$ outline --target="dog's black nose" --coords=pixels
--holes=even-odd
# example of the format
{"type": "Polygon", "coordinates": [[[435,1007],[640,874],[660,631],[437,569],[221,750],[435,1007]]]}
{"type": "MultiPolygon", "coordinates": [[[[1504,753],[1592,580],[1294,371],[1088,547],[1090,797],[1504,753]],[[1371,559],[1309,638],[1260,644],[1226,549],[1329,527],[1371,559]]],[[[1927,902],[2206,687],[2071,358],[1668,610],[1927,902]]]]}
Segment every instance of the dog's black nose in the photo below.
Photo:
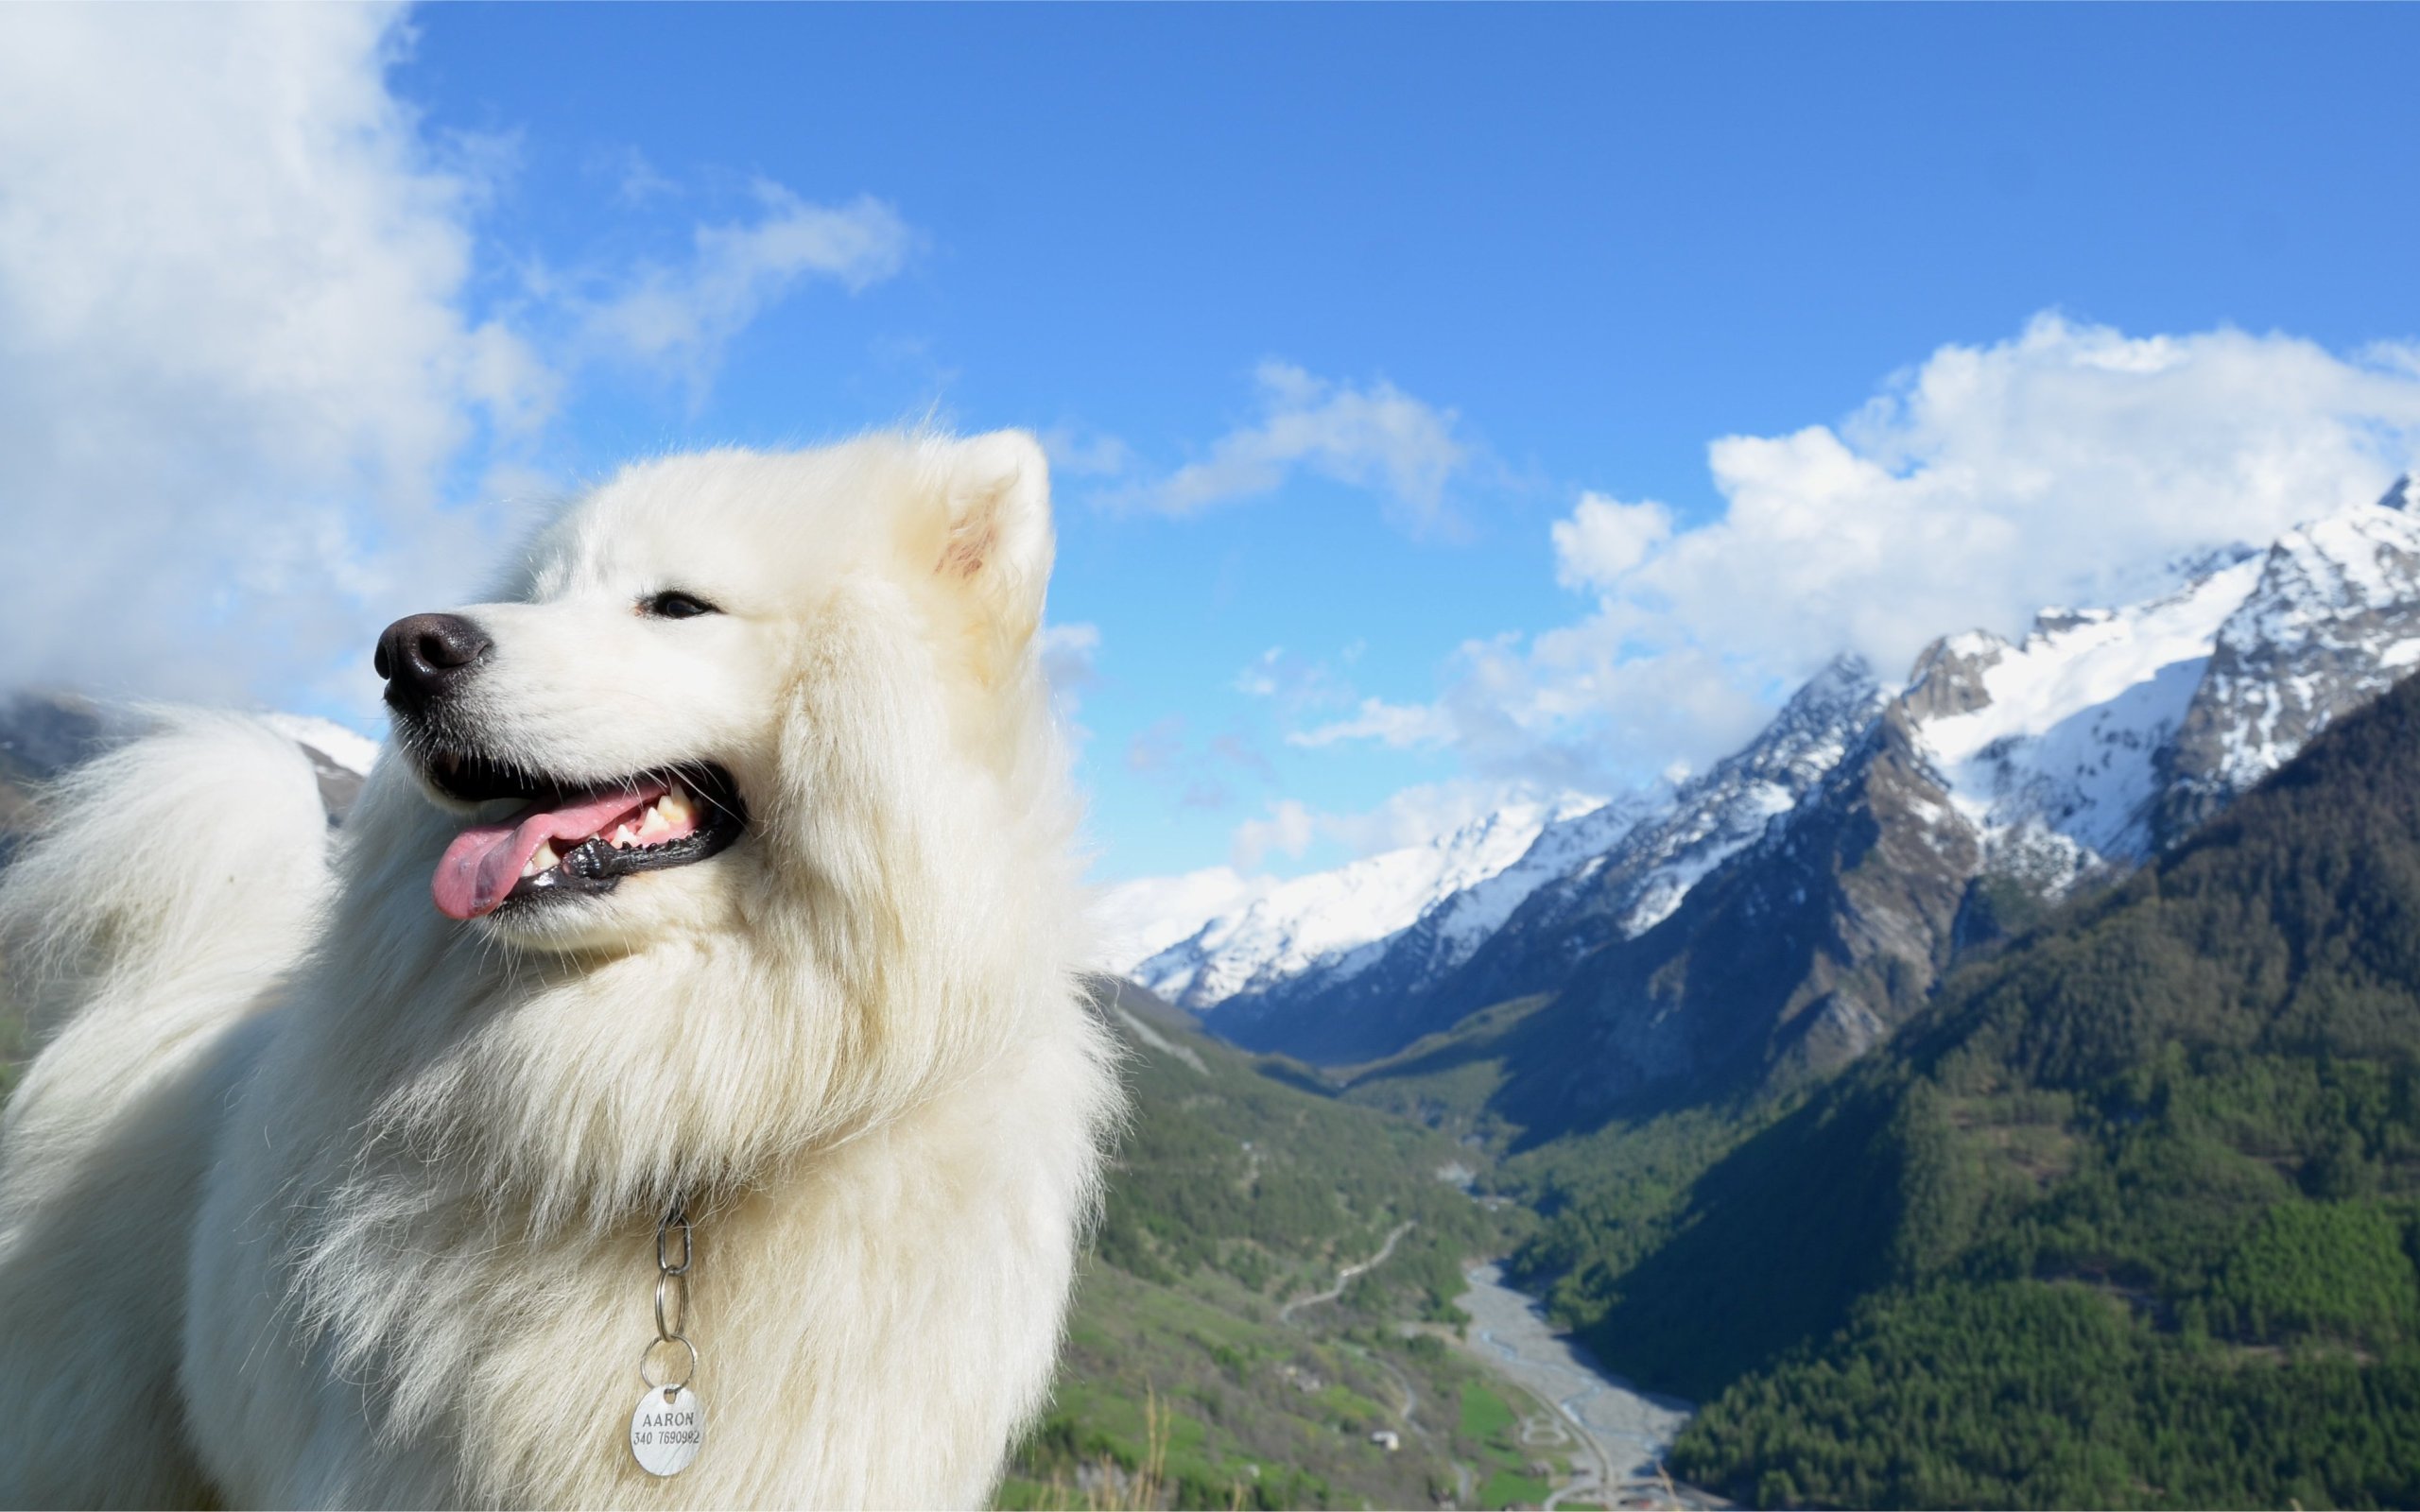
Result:
{"type": "Polygon", "coordinates": [[[424,613],[394,621],[381,635],[374,657],[375,671],[388,681],[387,697],[391,705],[416,711],[429,699],[452,690],[466,673],[493,648],[493,642],[473,621],[456,614],[424,613]]]}

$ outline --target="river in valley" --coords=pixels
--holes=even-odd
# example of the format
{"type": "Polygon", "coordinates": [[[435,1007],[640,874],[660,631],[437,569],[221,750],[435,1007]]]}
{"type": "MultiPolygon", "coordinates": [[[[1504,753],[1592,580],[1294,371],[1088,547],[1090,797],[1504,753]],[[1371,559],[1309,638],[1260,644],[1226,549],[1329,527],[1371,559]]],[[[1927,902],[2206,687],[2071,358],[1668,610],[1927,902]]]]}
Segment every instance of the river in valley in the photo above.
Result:
{"type": "MultiPolygon", "coordinates": [[[[1501,1374],[1556,1406],[1591,1449],[1616,1488],[1657,1482],[1662,1456],[1694,1409],[1678,1399],[1643,1393],[1603,1369],[1570,1336],[1554,1331],[1536,1299],[1505,1284],[1500,1267],[1490,1263],[1464,1271],[1470,1289],[1457,1300],[1473,1318],[1466,1332],[1467,1348],[1501,1374]]],[[[1582,1474],[1580,1483],[1560,1489],[1557,1499],[1594,1500],[1596,1474],[1582,1474]]],[[[1575,1471],[1582,1470],[1591,1455],[1572,1454],[1575,1471]]]]}

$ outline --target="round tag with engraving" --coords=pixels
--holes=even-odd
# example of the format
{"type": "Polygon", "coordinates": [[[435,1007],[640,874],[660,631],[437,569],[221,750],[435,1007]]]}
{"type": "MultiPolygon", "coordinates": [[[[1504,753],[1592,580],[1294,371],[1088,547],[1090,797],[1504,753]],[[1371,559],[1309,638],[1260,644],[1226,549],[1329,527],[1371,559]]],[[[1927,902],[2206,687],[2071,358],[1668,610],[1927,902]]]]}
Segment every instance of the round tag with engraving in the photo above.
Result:
{"type": "Polygon", "coordinates": [[[640,1467],[653,1476],[667,1477],[680,1473],[695,1460],[702,1444],[703,1414],[702,1402],[686,1385],[676,1387],[649,1387],[637,1404],[631,1424],[631,1448],[640,1467]]]}

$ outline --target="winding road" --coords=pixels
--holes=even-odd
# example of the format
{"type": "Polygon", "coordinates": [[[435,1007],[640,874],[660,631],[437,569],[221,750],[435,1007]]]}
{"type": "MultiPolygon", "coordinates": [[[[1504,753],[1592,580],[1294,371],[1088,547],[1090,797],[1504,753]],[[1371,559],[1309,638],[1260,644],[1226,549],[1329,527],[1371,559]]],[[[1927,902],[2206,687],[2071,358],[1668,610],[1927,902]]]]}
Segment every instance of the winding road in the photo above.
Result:
{"type": "Polygon", "coordinates": [[[1352,1280],[1381,1263],[1392,1255],[1402,1237],[1417,1225],[1411,1221],[1406,1221],[1395,1228],[1387,1237],[1381,1248],[1368,1260],[1340,1268],[1335,1284],[1327,1290],[1294,1299],[1282,1305],[1278,1315],[1280,1322],[1288,1322],[1298,1308],[1322,1302],[1337,1300],[1352,1280]]]}

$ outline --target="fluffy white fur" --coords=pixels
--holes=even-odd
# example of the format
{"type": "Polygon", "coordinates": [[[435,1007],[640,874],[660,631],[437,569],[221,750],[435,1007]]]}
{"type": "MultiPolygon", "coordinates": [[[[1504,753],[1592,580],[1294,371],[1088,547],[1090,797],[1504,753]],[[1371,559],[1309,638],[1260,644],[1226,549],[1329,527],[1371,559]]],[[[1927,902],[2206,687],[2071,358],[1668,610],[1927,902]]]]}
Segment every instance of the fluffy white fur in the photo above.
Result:
{"type": "Polygon", "coordinates": [[[590,782],[702,758],[728,767],[752,813],[748,838],[705,863],[627,878],[604,899],[455,924],[431,905],[429,874],[464,817],[390,745],[342,833],[327,830],[304,759],[261,725],[188,715],[70,779],[49,829],[0,883],[0,951],[45,1040],[0,1130],[0,1499],[22,1504],[943,1506],[982,1502],[1011,1435],[1044,1400],[1116,1092],[1105,1040],[1081,1002],[1072,808],[1034,645],[1051,550],[1045,460],[1030,437],[879,437],[791,455],[721,452],[635,466],[569,511],[473,617],[497,643],[472,694],[482,739],[529,767],[590,782]],[[626,1445],[651,1315],[655,1223],[677,1194],[698,1217],[692,1323],[708,1430],[696,1466],[668,1483],[643,1474],[626,1445]],[[642,597],[677,588],[726,612],[673,622],[634,612],[642,597]]]}

